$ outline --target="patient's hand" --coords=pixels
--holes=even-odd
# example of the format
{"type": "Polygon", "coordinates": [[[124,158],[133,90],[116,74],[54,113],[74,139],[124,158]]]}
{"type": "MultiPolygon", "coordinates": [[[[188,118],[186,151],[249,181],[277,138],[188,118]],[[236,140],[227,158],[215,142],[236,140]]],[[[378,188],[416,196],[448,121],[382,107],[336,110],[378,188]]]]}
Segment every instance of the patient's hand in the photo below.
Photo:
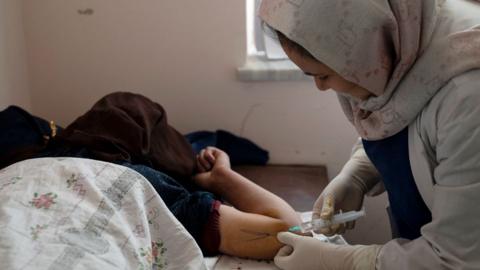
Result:
{"type": "Polygon", "coordinates": [[[215,182],[225,174],[225,171],[231,170],[230,161],[228,155],[220,149],[213,147],[208,147],[203,149],[197,157],[197,165],[199,173],[194,176],[194,181],[200,186],[208,190],[212,190],[212,189],[215,184],[215,182]]]}

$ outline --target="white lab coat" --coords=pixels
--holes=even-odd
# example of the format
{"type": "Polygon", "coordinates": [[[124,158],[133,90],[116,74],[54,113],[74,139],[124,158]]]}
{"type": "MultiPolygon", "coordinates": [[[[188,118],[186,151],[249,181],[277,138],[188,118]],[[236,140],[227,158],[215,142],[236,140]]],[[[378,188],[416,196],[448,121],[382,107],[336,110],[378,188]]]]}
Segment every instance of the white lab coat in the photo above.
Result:
{"type": "MultiPolygon", "coordinates": [[[[389,242],[381,249],[377,261],[377,270],[456,269],[480,269],[480,69],[475,69],[454,78],[437,93],[409,127],[409,147],[410,163],[415,181],[421,195],[432,214],[433,221],[422,227],[420,238],[414,240],[396,239],[389,242]]],[[[435,33],[437,37],[476,25],[480,27],[480,4],[470,1],[457,1],[449,0],[443,15],[450,16],[455,19],[439,26],[435,33]]]]}
{"type": "Polygon", "coordinates": [[[397,239],[389,242],[382,248],[377,261],[377,270],[432,269],[480,269],[480,70],[474,70],[454,79],[435,96],[414,123],[409,126],[409,145],[410,163],[415,181],[422,197],[432,213],[432,222],[421,228],[422,237],[412,241],[397,239]]]}

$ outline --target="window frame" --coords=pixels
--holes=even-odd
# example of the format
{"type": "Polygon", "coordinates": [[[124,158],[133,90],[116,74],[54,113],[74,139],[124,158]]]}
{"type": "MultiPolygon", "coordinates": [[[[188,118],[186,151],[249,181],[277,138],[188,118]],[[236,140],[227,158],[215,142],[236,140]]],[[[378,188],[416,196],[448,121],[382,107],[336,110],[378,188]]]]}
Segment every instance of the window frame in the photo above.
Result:
{"type": "MultiPolygon", "coordinates": [[[[257,17],[257,8],[261,1],[259,0],[246,0],[246,35],[247,55],[245,63],[242,67],[237,68],[237,78],[242,81],[277,81],[306,80],[310,79],[292,62],[285,55],[284,58],[269,57],[265,50],[258,49],[259,45],[261,46],[260,38],[269,38],[262,28],[257,17]]],[[[277,44],[278,48],[281,49],[279,44],[277,44]]]]}

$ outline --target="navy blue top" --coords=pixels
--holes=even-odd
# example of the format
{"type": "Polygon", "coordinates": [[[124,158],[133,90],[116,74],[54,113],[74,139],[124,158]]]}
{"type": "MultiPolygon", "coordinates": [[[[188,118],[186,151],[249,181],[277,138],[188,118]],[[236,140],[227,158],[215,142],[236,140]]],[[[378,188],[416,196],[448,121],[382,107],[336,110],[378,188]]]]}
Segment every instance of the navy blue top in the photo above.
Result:
{"type": "Polygon", "coordinates": [[[367,155],[382,176],[385,188],[388,194],[390,206],[394,224],[392,226],[398,230],[399,237],[413,240],[421,236],[420,230],[422,226],[432,221],[431,213],[422,198],[415,183],[410,164],[408,146],[408,127],[395,135],[382,140],[374,141],[363,140],[363,145],[367,155]]]}

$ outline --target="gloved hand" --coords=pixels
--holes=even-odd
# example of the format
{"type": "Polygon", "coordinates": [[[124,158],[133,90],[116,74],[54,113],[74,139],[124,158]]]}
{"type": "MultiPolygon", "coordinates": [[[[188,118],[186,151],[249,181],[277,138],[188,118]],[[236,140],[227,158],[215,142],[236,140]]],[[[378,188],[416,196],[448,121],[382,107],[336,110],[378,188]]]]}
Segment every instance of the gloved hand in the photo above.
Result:
{"type": "MultiPolygon", "coordinates": [[[[365,194],[371,190],[380,182],[380,175],[368,158],[360,142],[355,145],[351,157],[342,169],[340,173],[330,182],[315,202],[313,209],[312,219],[316,219],[321,218],[325,220],[331,220],[334,214],[342,210],[343,212],[355,210],[360,210],[363,204],[365,194]]],[[[354,225],[354,221],[343,224],[339,224],[324,228],[315,232],[324,234],[329,236],[335,234],[340,234],[344,233],[346,229],[353,229],[354,225]]]]}
{"type": "Polygon", "coordinates": [[[326,243],[311,237],[300,236],[292,233],[282,232],[277,235],[278,240],[287,245],[280,249],[274,259],[275,264],[280,268],[284,270],[295,270],[299,269],[306,270],[375,270],[376,259],[381,247],[377,245],[366,246],[358,245],[353,246],[347,245],[337,245],[326,243]]]}

